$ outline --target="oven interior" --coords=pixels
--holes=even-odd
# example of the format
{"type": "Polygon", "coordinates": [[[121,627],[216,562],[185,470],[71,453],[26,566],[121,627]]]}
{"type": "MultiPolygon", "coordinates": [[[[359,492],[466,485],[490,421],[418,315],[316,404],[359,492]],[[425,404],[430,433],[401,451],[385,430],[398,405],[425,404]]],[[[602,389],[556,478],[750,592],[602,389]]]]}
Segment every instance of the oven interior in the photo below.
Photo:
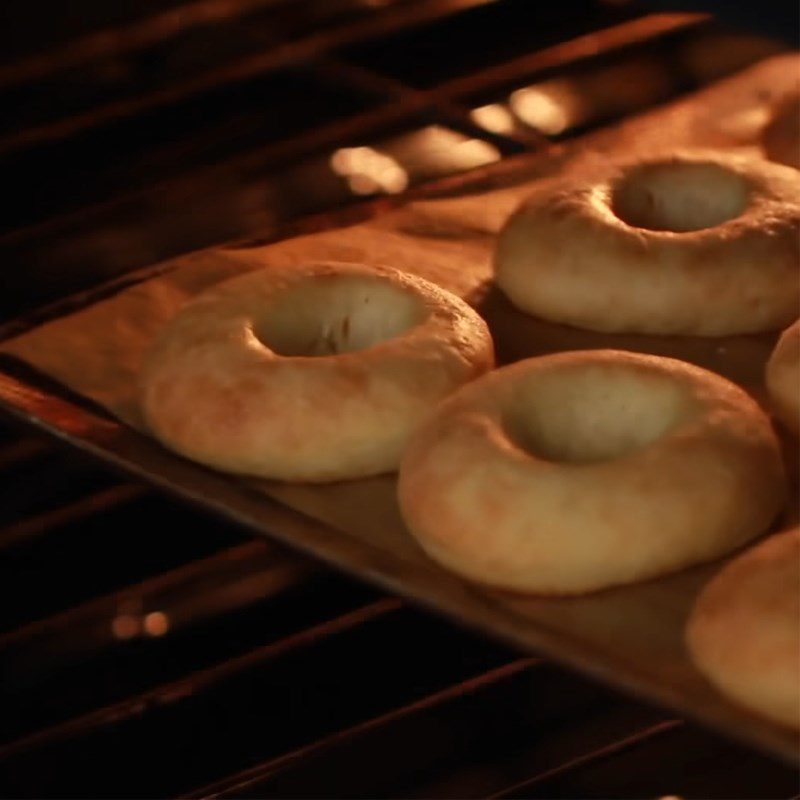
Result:
{"type": "MultiPolygon", "coordinates": [[[[0,724],[0,792],[7,797],[626,797],[789,798],[800,796],[796,770],[535,657],[513,651],[151,490],[9,420],[0,429],[0,660],[4,712],[0,724]]],[[[646,3],[579,0],[532,4],[527,0],[160,0],[60,4],[35,1],[4,9],[0,89],[7,112],[0,124],[0,156],[8,198],[0,223],[3,281],[0,314],[5,321],[165,258],[232,239],[279,236],[297,221],[350,207],[377,214],[413,191],[521,153],[537,151],[668,101],[785,49],[786,43],[691,10],[653,13],[646,3]]]]}

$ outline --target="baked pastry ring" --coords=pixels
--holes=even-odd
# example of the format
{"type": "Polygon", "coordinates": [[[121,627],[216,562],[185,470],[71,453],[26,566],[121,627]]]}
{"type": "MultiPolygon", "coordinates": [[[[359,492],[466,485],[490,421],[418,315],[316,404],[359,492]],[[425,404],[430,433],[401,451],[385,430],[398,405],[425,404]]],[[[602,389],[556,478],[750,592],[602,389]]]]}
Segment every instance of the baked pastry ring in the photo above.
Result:
{"type": "Polygon", "coordinates": [[[763,532],[783,505],[785,486],[778,442],[766,415],[745,392],[722,377],[677,360],[628,352],[602,350],[569,352],[528,359],[490,373],[447,399],[413,437],[400,465],[399,503],[409,530],[434,560],[472,580],[515,591],[550,594],[575,594],[646,579],[721,556],[763,532]]]}
{"type": "Polygon", "coordinates": [[[158,339],[143,369],[140,400],[147,425],[161,442],[186,457],[223,471],[291,481],[328,481],[378,474],[396,469],[406,439],[432,407],[455,389],[493,366],[493,346],[486,324],[464,301],[427,281],[389,269],[338,263],[313,263],[260,270],[226,281],[197,298],[171,321],[158,339]]]}
{"type": "Polygon", "coordinates": [[[699,669],[720,691],[742,705],[779,723],[800,729],[800,528],[795,528],[770,537],[727,564],[703,590],[692,612],[687,629],[687,642],[691,656],[699,669]]]}
{"type": "Polygon", "coordinates": [[[781,335],[769,359],[766,369],[766,384],[776,416],[794,433],[800,435],[800,320],[798,320],[781,335]]]}
{"type": "Polygon", "coordinates": [[[800,169],[800,93],[792,93],[779,102],[773,110],[770,120],[765,127],[762,136],[762,145],[767,159],[800,169]]]}
{"type": "Polygon", "coordinates": [[[574,175],[539,187],[512,216],[499,235],[495,257],[496,283],[516,307],[544,319],[597,331],[718,336],[783,328],[796,317],[800,296],[800,182],[794,169],[762,160],[715,152],[695,151],[610,165],[590,175],[574,175]]]}

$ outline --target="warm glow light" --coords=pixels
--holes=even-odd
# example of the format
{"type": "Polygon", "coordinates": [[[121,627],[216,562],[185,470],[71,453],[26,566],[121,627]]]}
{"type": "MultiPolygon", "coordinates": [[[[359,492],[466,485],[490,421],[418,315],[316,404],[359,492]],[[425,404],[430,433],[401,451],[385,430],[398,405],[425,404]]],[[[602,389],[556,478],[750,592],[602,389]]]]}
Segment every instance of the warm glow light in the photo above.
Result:
{"type": "Polygon", "coordinates": [[[473,109],[470,113],[472,120],[485,129],[500,134],[509,134],[513,133],[515,126],[515,121],[513,116],[506,106],[498,103],[494,103],[473,109]]]}
{"type": "Polygon", "coordinates": [[[112,633],[117,639],[124,640],[132,639],[140,633],[140,617],[129,614],[120,614],[113,619],[111,625],[112,633]]]}
{"type": "Polygon", "coordinates": [[[352,148],[342,148],[333,153],[330,160],[330,166],[335,173],[346,178],[353,193],[365,195],[381,192],[392,194],[401,192],[408,187],[409,180],[407,172],[394,158],[371,147],[356,147],[352,148]]]}
{"type": "Polygon", "coordinates": [[[496,162],[501,158],[499,150],[493,145],[480,139],[469,139],[457,145],[454,149],[457,158],[463,164],[465,168],[481,166],[496,162]]]}
{"type": "Polygon", "coordinates": [[[144,631],[149,635],[155,637],[162,636],[168,632],[169,628],[169,620],[166,614],[159,611],[149,613],[144,617],[143,624],[144,631]]]}
{"type": "Polygon", "coordinates": [[[567,81],[554,81],[514,91],[509,98],[509,105],[518,118],[531,127],[546,134],[555,135],[561,133],[574,123],[578,111],[579,99],[567,81]]]}
{"type": "Polygon", "coordinates": [[[462,134],[437,125],[430,125],[392,141],[387,147],[396,159],[403,164],[409,174],[419,178],[429,178],[463,171],[500,160],[500,152],[491,144],[478,139],[469,139],[462,134]]]}

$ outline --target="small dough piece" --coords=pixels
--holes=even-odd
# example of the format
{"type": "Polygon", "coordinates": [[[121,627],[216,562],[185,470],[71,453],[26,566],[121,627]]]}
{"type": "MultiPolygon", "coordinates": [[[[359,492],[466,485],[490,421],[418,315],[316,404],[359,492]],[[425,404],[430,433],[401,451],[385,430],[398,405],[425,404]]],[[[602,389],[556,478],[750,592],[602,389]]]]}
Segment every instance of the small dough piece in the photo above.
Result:
{"type": "Polygon", "coordinates": [[[776,416],[796,435],[800,435],[800,319],[782,333],[767,364],[766,373],[766,384],[776,416]]]}
{"type": "Polygon", "coordinates": [[[149,355],[141,379],[141,404],[148,427],[162,443],[188,458],[227,472],[291,481],[330,481],[374,475],[395,470],[409,435],[440,400],[493,366],[493,345],[486,323],[463,300],[424,280],[390,269],[353,264],[317,262],[255,271],[222,283],[193,301],[168,324],[149,355]]]}
{"type": "Polygon", "coordinates": [[[495,257],[496,283],[517,308],[542,319],[597,331],[719,336],[784,328],[796,317],[800,298],[800,183],[793,169],[760,159],[710,151],[691,151],[615,164],[541,185],[509,220],[499,235],[495,257]]]}
{"type": "Polygon", "coordinates": [[[648,579],[724,555],[765,531],[784,503],[785,487],[779,444],[766,415],[744,391],[718,375],[677,360],[629,352],[603,350],[560,353],[522,361],[489,374],[449,397],[411,440],[400,467],[399,503],[409,529],[432,559],[472,580],[515,591],[550,594],[575,594],[648,579]]]}
{"type": "Polygon", "coordinates": [[[770,120],[765,127],[762,136],[763,149],[766,157],[773,161],[800,169],[800,93],[792,93],[779,102],[774,109],[770,120]]]}
{"type": "Polygon", "coordinates": [[[703,590],[690,617],[687,630],[687,642],[692,657],[699,670],[723,693],[747,708],[783,725],[800,729],[800,527],[770,537],[727,564],[703,590]]]}

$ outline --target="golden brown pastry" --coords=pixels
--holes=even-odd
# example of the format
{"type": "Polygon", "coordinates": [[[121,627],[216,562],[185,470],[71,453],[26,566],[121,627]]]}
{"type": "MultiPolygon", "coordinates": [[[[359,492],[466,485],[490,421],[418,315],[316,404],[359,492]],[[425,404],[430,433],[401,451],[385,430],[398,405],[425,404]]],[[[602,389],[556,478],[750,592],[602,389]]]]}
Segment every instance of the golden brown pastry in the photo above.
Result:
{"type": "Polygon", "coordinates": [[[147,426],[166,446],[198,462],[229,472],[293,481],[327,481],[371,475],[395,470],[409,434],[442,398],[493,366],[493,346],[486,324],[464,301],[424,280],[389,269],[338,263],[312,263],[258,271],[224,282],[198,298],[174,318],[156,342],[144,368],[141,383],[141,402],[147,426]]]}
{"type": "Polygon", "coordinates": [[[776,416],[795,434],[800,434],[800,320],[798,320],[782,334],[767,364],[766,371],[766,384],[776,416]]]}
{"type": "Polygon", "coordinates": [[[544,319],[597,331],[718,336],[783,328],[796,317],[800,298],[800,184],[795,170],[763,160],[715,152],[693,151],[645,160],[613,163],[588,175],[574,175],[541,186],[508,221],[499,237],[495,256],[496,282],[517,308],[544,319]]]}
{"type": "Polygon", "coordinates": [[[800,727],[800,528],[794,529],[770,537],[730,562],[703,590],[690,617],[687,632],[688,648],[698,668],[718,689],[738,703],[779,723],[796,728],[800,727]]]}
{"type": "Polygon", "coordinates": [[[766,415],[744,391],[718,375],[677,360],[621,351],[601,350],[560,353],[522,361],[484,376],[448,398],[412,438],[401,464],[398,499],[407,526],[432,559],[472,580],[519,592],[575,594],[646,579],[724,555],[763,532],[783,505],[785,489],[779,445],[766,415]]]}

